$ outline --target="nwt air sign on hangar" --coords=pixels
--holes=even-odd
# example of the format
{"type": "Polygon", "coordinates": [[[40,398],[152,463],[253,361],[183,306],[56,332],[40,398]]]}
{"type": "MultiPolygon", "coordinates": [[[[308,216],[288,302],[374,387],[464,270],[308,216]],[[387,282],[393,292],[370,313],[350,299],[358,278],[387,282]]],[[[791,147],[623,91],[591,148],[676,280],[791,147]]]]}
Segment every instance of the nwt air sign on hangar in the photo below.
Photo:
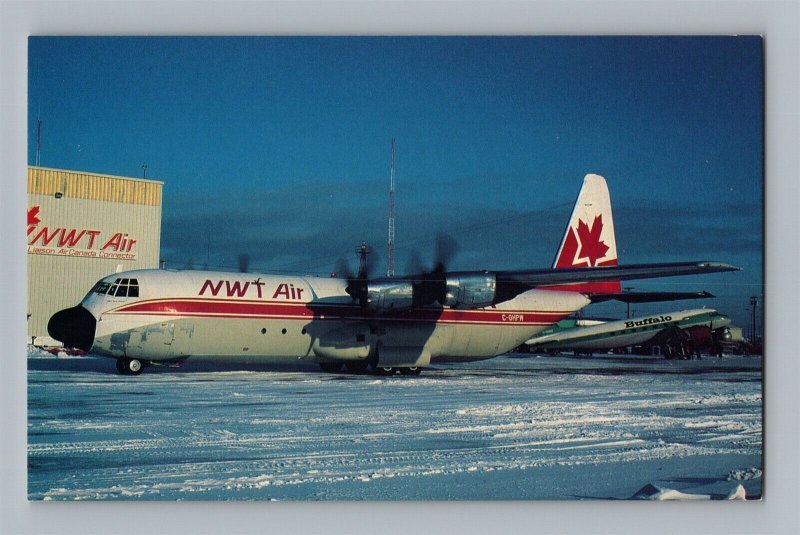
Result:
{"type": "Polygon", "coordinates": [[[47,322],[55,312],[81,299],[88,287],[101,277],[117,271],[158,267],[161,223],[162,182],[158,181],[29,166],[27,181],[28,200],[27,211],[28,335],[31,342],[47,344],[47,322]]]}

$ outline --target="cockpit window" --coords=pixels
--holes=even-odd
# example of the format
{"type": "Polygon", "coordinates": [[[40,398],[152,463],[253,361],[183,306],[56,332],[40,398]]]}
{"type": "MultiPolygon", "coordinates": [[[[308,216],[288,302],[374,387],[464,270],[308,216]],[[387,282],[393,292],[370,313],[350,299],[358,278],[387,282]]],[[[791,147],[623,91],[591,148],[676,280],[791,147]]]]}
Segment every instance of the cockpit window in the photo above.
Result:
{"type": "Polygon", "coordinates": [[[101,281],[96,284],[94,290],[93,288],[93,292],[100,294],[106,294],[110,286],[110,283],[105,281],[101,281]]]}
{"type": "Polygon", "coordinates": [[[139,297],[139,288],[137,279],[122,279],[116,278],[113,284],[107,281],[99,281],[91,291],[98,294],[119,297],[139,297]]]}

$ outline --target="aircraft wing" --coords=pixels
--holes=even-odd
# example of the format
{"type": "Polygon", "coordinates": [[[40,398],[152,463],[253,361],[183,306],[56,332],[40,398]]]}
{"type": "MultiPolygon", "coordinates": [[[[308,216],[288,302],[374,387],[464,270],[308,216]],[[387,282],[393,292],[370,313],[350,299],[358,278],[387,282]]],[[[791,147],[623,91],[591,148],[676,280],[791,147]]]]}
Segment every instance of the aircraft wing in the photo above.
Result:
{"type": "Polygon", "coordinates": [[[593,303],[606,302],[604,301],[614,300],[626,303],[644,303],[668,301],[692,299],[714,298],[714,295],[705,291],[700,292],[628,292],[612,294],[592,294],[588,296],[593,303]]]}
{"type": "Polygon", "coordinates": [[[459,271],[447,272],[441,269],[441,264],[433,271],[414,277],[368,279],[362,275],[348,280],[347,292],[364,307],[383,313],[391,313],[438,304],[460,309],[476,309],[504,302],[534,288],[579,293],[589,296],[602,295],[619,296],[619,281],[625,280],[734,271],[740,269],[728,264],[704,261],[620,266],[607,266],[587,268],[564,268],[512,271],[459,271]],[[604,291],[603,281],[613,281],[608,286],[611,290],[604,291]]]}
{"type": "MultiPolygon", "coordinates": [[[[629,280],[734,271],[741,269],[725,263],[706,261],[686,262],[608,266],[585,268],[568,268],[495,272],[497,287],[497,295],[496,302],[504,301],[532,288],[581,291],[580,284],[592,282],[629,280]]],[[[595,292],[585,292],[591,295],[595,292]]]]}
{"type": "Polygon", "coordinates": [[[496,271],[498,281],[519,282],[527,284],[533,287],[612,280],[628,280],[672,276],[704,274],[718,272],[737,271],[741,269],[729,264],[717,262],[701,261],[703,262],[687,262],[626,265],[587,268],[568,268],[513,271],[496,271]]]}

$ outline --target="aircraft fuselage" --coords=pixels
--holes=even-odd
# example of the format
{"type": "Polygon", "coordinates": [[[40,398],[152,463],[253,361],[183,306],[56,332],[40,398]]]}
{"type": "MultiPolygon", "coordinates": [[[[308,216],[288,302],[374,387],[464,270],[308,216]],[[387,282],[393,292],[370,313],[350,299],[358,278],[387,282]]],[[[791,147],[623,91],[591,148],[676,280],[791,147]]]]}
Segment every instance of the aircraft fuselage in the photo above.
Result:
{"type": "Polygon", "coordinates": [[[447,307],[430,307],[380,314],[361,307],[345,290],[347,281],[334,278],[160,270],[140,270],[111,275],[100,281],[80,304],[97,320],[90,351],[103,355],[166,362],[179,360],[284,363],[301,361],[322,362],[377,360],[379,364],[424,366],[433,361],[485,359],[509,351],[545,328],[588,304],[587,297],[575,292],[531,290],[498,305],[477,309],[460,310],[447,307]]]}

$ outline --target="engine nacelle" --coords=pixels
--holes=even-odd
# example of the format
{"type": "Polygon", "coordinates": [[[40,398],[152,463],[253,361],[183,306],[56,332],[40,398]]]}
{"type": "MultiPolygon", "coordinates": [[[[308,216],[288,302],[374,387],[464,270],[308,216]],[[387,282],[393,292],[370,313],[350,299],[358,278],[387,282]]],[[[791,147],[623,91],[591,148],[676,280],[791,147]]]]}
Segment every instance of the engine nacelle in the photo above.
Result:
{"type": "Polygon", "coordinates": [[[475,272],[473,273],[460,273],[449,275],[446,280],[446,286],[447,292],[445,305],[455,308],[465,309],[478,308],[493,305],[496,294],[496,278],[494,273],[488,272],[475,272]]]}
{"type": "Polygon", "coordinates": [[[463,272],[449,274],[446,279],[423,281],[403,279],[377,279],[368,281],[366,287],[366,307],[380,313],[396,312],[409,310],[415,306],[428,306],[436,303],[458,309],[467,309],[480,308],[492,305],[496,297],[496,278],[493,272],[463,272]]]}
{"type": "Polygon", "coordinates": [[[409,281],[401,280],[392,280],[380,279],[378,280],[370,281],[367,286],[367,307],[374,310],[383,312],[407,310],[412,307],[413,299],[413,286],[409,281]]]}

